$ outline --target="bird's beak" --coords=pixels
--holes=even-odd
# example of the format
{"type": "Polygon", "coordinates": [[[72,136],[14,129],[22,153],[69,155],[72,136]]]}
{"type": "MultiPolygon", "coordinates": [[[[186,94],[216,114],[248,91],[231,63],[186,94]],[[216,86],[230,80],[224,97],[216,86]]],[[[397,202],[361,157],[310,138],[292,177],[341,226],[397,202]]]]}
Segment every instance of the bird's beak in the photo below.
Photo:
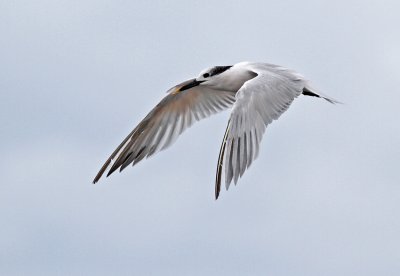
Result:
{"type": "Polygon", "coordinates": [[[176,89],[180,92],[194,87],[199,85],[203,82],[205,81],[199,81],[194,78],[184,82],[179,85],[178,84],[178,89],[176,89]]]}

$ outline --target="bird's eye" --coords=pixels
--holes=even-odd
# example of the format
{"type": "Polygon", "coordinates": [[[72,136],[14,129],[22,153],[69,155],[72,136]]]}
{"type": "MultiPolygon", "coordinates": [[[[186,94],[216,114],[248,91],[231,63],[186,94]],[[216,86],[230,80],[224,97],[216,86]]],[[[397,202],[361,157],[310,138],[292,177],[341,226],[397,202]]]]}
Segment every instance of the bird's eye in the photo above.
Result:
{"type": "Polygon", "coordinates": [[[211,75],[208,73],[204,73],[203,76],[203,78],[207,78],[211,75]]]}

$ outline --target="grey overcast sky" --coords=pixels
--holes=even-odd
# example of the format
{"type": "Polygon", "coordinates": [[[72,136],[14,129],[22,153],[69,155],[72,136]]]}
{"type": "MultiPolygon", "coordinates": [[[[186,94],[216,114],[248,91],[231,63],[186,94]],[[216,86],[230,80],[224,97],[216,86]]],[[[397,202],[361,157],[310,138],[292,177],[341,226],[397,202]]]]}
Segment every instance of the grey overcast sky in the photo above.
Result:
{"type": "Polygon", "coordinates": [[[0,154],[0,275],[372,275],[400,275],[400,126],[399,122],[400,82],[400,5],[398,1],[139,1],[49,0],[21,1],[1,0],[0,5],[0,154]],[[345,103],[335,106],[315,98],[299,97],[285,114],[268,128],[263,140],[259,158],[236,186],[222,192],[219,201],[214,201],[214,176],[218,152],[229,113],[225,112],[198,123],[184,133],[173,146],[137,166],[92,185],[91,181],[106,158],[129,132],[165,94],[166,90],[177,83],[197,75],[202,69],[214,65],[228,65],[242,61],[264,61],[293,68],[307,77],[323,92],[345,103]]]}

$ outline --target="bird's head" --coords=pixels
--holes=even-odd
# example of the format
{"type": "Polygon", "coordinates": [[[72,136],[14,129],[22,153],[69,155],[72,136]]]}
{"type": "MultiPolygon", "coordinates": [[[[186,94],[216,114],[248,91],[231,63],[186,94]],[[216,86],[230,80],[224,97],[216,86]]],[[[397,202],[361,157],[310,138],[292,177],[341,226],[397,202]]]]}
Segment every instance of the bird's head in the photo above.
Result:
{"type": "Polygon", "coordinates": [[[222,77],[224,72],[225,72],[233,66],[215,66],[201,71],[197,78],[195,78],[187,81],[179,85],[180,86],[179,91],[183,91],[194,87],[200,85],[210,86],[216,89],[218,89],[221,84],[221,77],[222,77]]]}

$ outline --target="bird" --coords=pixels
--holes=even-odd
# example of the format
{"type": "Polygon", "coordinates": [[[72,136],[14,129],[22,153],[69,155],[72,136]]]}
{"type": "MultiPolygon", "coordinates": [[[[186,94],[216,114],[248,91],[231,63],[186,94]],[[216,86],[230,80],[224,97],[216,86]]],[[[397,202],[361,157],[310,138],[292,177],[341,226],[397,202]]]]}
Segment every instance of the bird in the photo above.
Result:
{"type": "Polygon", "coordinates": [[[260,144],[264,133],[268,125],[287,110],[295,98],[302,95],[320,98],[332,104],[341,103],[336,100],[323,94],[311,86],[310,81],[295,71],[278,65],[258,62],[241,62],[233,65],[223,66],[215,66],[202,70],[197,77],[183,82],[169,89],[166,96],[156,105],[122,142],[106,161],[94,179],[93,184],[97,183],[107,169],[111,165],[107,177],[118,169],[121,171],[131,164],[134,165],[171,145],[183,131],[189,127],[195,122],[230,108],[231,111],[223,138],[218,157],[215,181],[215,200],[219,197],[224,169],[225,186],[227,191],[233,180],[235,185],[258,156],[260,144]]]}

